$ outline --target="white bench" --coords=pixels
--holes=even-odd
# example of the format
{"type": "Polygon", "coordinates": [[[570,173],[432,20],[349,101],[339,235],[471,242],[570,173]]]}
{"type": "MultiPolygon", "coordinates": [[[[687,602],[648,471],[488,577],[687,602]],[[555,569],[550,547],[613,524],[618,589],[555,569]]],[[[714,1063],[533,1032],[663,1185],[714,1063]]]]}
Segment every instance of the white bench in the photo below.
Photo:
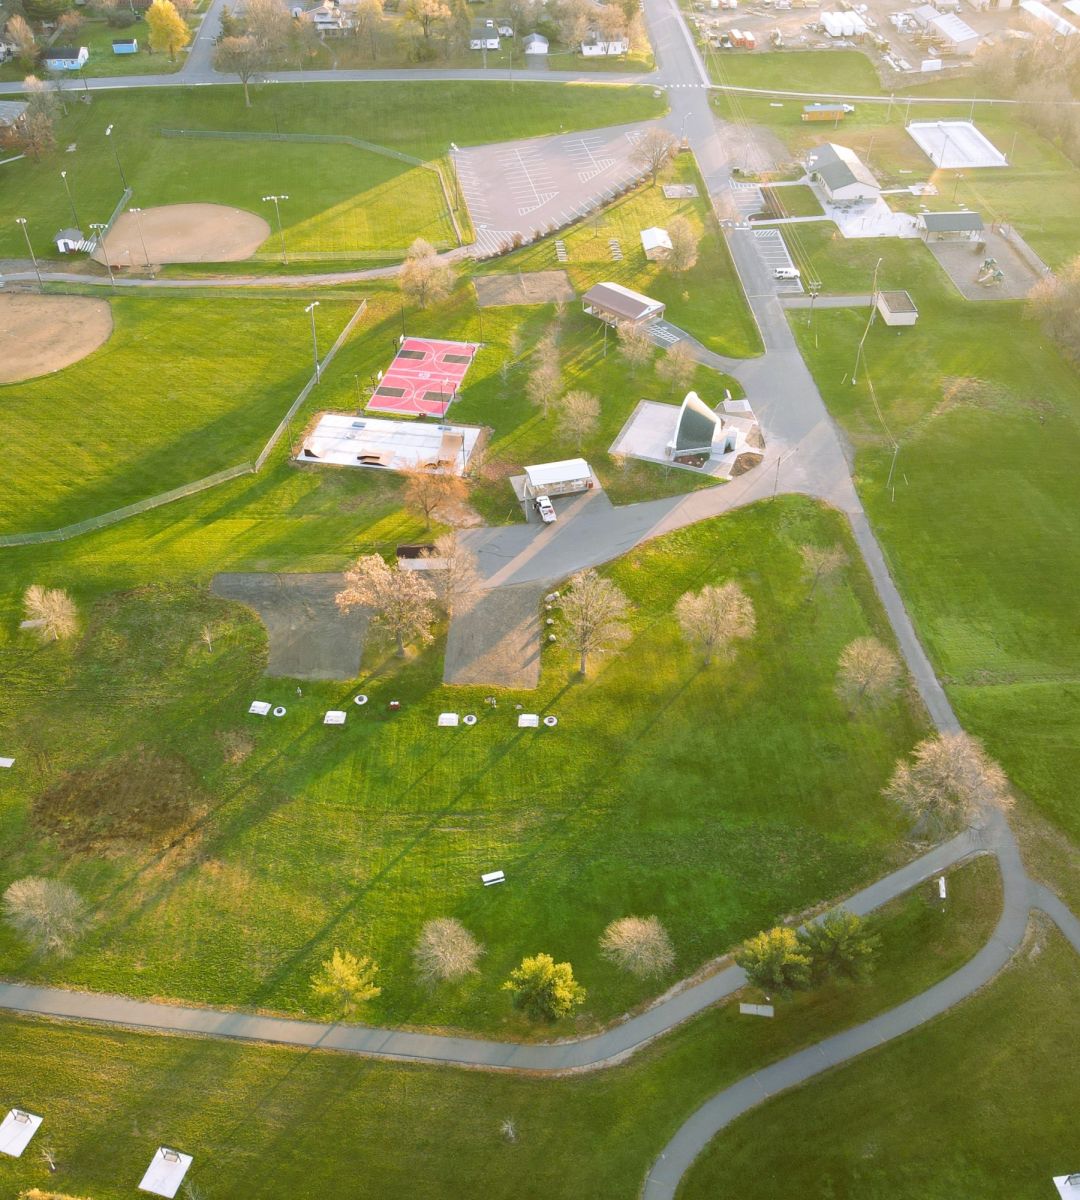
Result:
{"type": "Polygon", "coordinates": [[[938,886],[939,896],[941,900],[945,900],[947,897],[946,878],[942,875],[938,880],[938,886]]]}
{"type": "Polygon", "coordinates": [[[16,760],[12,757],[0,757],[0,768],[11,768],[16,760]]]}
{"type": "Polygon", "coordinates": [[[20,1157],[42,1123],[43,1118],[20,1109],[11,1108],[0,1124],[0,1154],[16,1158],[20,1157]]]}
{"type": "Polygon", "coordinates": [[[439,714],[436,724],[440,727],[457,727],[459,723],[459,716],[457,713],[446,712],[439,714]]]}
{"type": "Polygon", "coordinates": [[[160,1147],[156,1153],[139,1186],[140,1190],[171,1199],[175,1196],[193,1160],[191,1156],[165,1147],[160,1147]]]}
{"type": "Polygon", "coordinates": [[[538,728],[540,719],[538,714],[531,714],[521,713],[518,718],[518,728],[538,728]]]}
{"type": "Polygon", "coordinates": [[[505,882],[505,875],[502,869],[490,872],[481,875],[482,884],[486,887],[505,882]]]}
{"type": "Polygon", "coordinates": [[[249,714],[265,716],[271,711],[271,707],[270,703],[261,701],[253,701],[248,710],[249,714]]]}
{"type": "Polygon", "coordinates": [[[770,1018],[774,1016],[774,1005],[760,1005],[744,1003],[740,1003],[739,1008],[740,1014],[745,1015],[752,1015],[770,1018]]]}
{"type": "Polygon", "coordinates": [[[330,710],[325,713],[323,721],[324,725],[344,725],[346,720],[346,712],[341,710],[330,710]]]}

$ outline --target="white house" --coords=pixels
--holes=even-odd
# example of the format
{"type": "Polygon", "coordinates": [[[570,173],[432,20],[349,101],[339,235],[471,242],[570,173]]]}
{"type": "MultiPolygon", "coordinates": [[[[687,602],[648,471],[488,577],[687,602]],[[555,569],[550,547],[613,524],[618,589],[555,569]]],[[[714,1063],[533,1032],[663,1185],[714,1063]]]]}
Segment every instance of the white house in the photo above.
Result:
{"type": "Polygon", "coordinates": [[[28,103],[20,101],[0,100],[0,132],[7,130],[16,130],[24,123],[28,109],[28,103]]]}
{"type": "Polygon", "coordinates": [[[549,52],[549,39],[538,33],[534,32],[527,35],[523,40],[524,52],[527,55],[547,55],[549,52]]]}
{"type": "Polygon", "coordinates": [[[596,36],[590,40],[581,42],[581,52],[584,57],[614,56],[625,55],[629,50],[629,41],[625,37],[608,40],[596,36]]]}
{"type": "Polygon", "coordinates": [[[490,19],[473,21],[470,36],[470,50],[498,50],[500,46],[500,35],[494,21],[490,19]]]}
{"type": "Polygon", "coordinates": [[[495,24],[500,36],[509,38],[514,36],[514,29],[512,24],[507,18],[497,18],[495,24]]]}
{"type": "Polygon", "coordinates": [[[294,18],[311,22],[319,34],[325,36],[339,36],[349,31],[353,26],[353,20],[343,12],[335,0],[323,0],[323,2],[310,8],[293,7],[292,11],[294,18]]]}
{"type": "Polygon", "coordinates": [[[812,149],[807,156],[807,170],[812,180],[820,184],[829,199],[836,202],[849,201],[877,200],[881,192],[881,185],[855,152],[846,147],[830,143],[826,143],[812,149]]]}
{"type": "Polygon", "coordinates": [[[55,71],[72,71],[81,69],[89,57],[89,52],[85,45],[77,48],[69,47],[56,47],[45,52],[43,59],[46,70],[55,71]]]}
{"type": "Polygon", "coordinates": [[[660,261],[665,259],[671,254],[672,246],[670,237],[666,230],[658,227],[652,227],[641,231],[640,236],[646,259],[650,261],[660,261]]]}

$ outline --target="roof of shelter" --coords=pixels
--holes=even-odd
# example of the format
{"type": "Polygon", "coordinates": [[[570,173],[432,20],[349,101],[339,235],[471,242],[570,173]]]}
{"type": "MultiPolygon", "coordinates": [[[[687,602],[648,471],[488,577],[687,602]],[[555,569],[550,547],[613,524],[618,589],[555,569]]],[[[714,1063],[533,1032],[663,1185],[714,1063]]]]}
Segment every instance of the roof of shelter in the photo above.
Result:
{"type": "Polygon", "coordinates": [[[855,152],[846,147],[831,143],[825,143],[816,147],[809,153],[807,161],[811,171],[815,172],[830,189],[834,189],[856,183],[880,189],[880,185],[873,174],[855,152]]]}

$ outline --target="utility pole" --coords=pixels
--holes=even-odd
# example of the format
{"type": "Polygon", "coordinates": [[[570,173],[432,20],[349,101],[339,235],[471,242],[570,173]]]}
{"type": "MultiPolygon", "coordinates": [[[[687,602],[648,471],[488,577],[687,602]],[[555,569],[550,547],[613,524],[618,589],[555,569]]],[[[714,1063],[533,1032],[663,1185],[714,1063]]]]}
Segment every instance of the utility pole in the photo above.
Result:
{"type": "Polygon", "coordinates": [[[74,203],[70,186],[68,182],[68,172],[65,170],[61,170],[60,175],[64,184],[73,218],[74,226],[77,229],[81,228],[77,212],[74,203]]]}
{"type": "Polygon", "coordinates": [[[100,223],[90,223],[91,230],[97,232],[99,236],[98,240],[101,247],[111,284],[114,285],[115,281],[111,264],[109,259],[105,242],[105,233],[107,230],[107,225],[100,223]]]}
{"type": "Polygon", "coordinates": [[[34,253],[27,229],[27,219],[22,217],[18,217],[14,220],[21,226],[32,261],[39,288],[39,291],[43,293],[43,283],[35,253],[34,253]]]}
{"type": "Polygon", "coordinates": [[[321,382],[321,372],[318,351],[314,309],[319,306],[320,301],[314,301],[305,308],[304,312],[310,315],[313,344],[313,349],[316,383],[321,382]]]}
{"type": "Polygon", "coordinates": [[[877,288],[878,271],[883,260],[879,258],[876,263],[873,276],[870,314],[858,345],[856,359],[853,369],[851,382],[853,386],[857,383],[857,374],[865,341],[876,312],[877,288]]]}
{"type": "Polygon", "coordinates": [[[118,154],[118,150],[116,141],[112,140],[112,136],[114,125],[109,123],[105,131],[106,138],[110,139],[110,145],[112,146],[114,157],[121,179],[124,190],[127,191],[128,187],[122,165],[118,154]]]}
{"type": "Polygon", "coordinates": [[[154,272],[149,257],[147,248],[143,234],[141,223],[141,214],[143,210],[139,207],[133,207],[128,210],[135,215],[137,230],[144,255],[145,265],[150,274],[151,278],[154,278],[154,272]]]}
{"type": "Polygon", "coordinates": [[[284,265],[288,265],[286,246],[280,210],[280,202],[289,200],[289,196],[284,194],[278,195],[267,195],[262,197],[263,202],[271,202],[274,204],[279,233],[282,261],[284,265]]]}

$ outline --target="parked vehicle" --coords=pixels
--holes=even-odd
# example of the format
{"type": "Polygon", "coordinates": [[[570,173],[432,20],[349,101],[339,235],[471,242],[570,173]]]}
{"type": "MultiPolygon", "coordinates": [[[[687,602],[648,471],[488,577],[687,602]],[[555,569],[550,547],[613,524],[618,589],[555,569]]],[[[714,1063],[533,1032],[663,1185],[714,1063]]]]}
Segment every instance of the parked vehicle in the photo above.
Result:
{"type": "Polygon", "coordinates": [[[534,508],[544,524],[549,524],[554,523],[557,519],[556,513],[552,504],[548,496],[544,495],[536,496],[533,502],[534,508]]]}
{"type": "Polygon", "coordinates": [[[780,280],[796,280],[801,278],[801,273],[797,268],[791,267],[776,267],[773,273],[775,279],[780,280]]]}

